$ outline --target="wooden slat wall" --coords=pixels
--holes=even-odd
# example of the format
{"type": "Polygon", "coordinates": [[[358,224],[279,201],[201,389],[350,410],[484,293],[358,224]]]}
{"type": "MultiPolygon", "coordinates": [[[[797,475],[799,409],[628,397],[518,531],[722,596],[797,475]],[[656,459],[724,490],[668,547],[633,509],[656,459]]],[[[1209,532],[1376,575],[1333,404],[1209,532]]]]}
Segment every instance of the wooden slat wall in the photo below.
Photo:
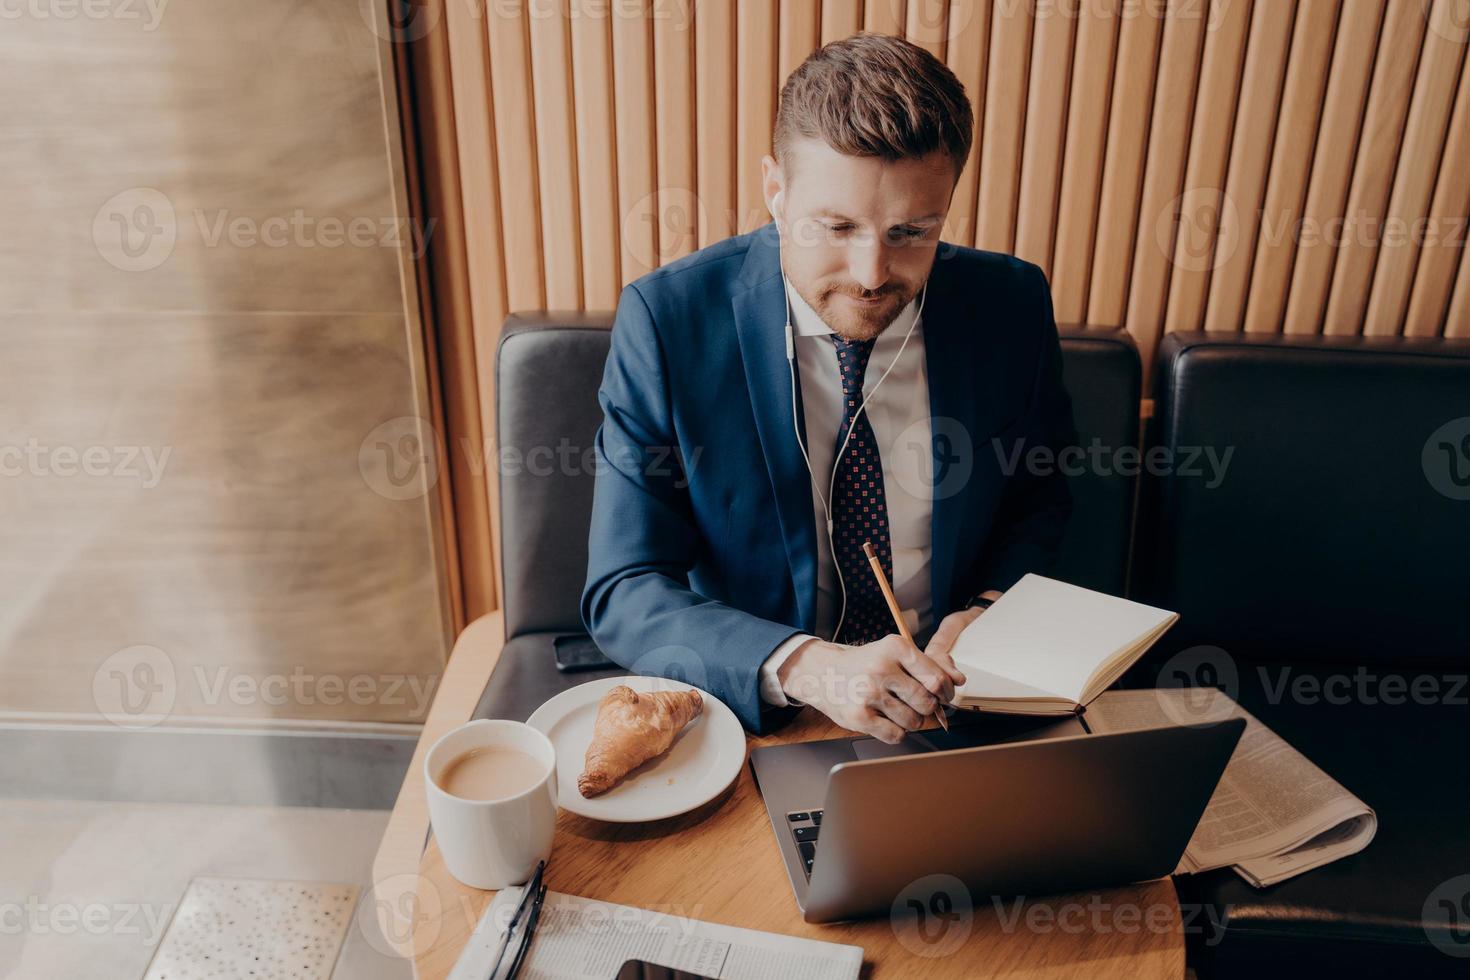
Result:
{"type": "Polygon", "coordinates": [[[693,250],[767,222],[759,179],[783,80],[815,47],[866,29],[903,35],[951,66],[975,105],[975,143],[944,232],[948,241],[1017,254],[1048,270],[1060,320],[1129,328],[1147,363],[1165,332],[1197,329],[1308,334],[1470,336],[1470,265],[1464,245],[1470,201],[1470,31],[1463,0],[666,0],[462,0],[441,4],[450,57],[469,296],[484,430],[494,432],[490,377],[501,321],[518,309],[612,309],[624,284],[693,250]]]}
{"type": "MultiPolygon", "coordinates": [[[[1013,0],[995,0],[992,10],[986,101],[975,113],[982,118],[975,137],[980,146],[977,211],[974,221],[974,246],[1008,253],[1014,249],[1022,146],[1028,100],[1019,95],[1027,91],[1034,17],[1016,15],[1013,0]]],[[[954,224],[953,215],[945,227],[947,237],[954,224]]]]}
{"type": "Polygon", "coordinates": [[[1049,271],[1061,319],[1132,329],[1147,352],[1164,332],[1188,329],[1440,334],[1463,276],[1463,215],[1470,197],[1466,32],[1456,0],[1043,0],[660,0],[642,5],[591,0],[501,0],[486,7],[448,4],[453,49],[464,180],[468,215],[473,259],[495,260],[504,308],[476,310],[493,321],[515,307],[609,308],[625,283],[696,248],[765,223],[757,162],[768,150],[781,81],[816,46],[862,29],[901,33],[940,57],[963,79],[976,107],[976,143],[945,231],[948,240],[1016,253],[1049,271]],[[1412,242],[1382,232],[1386,219],[1408,228],[1428,217],[1440,234],[1412,242]],[[467,127],[462,117],[481,111],[490,119],[467,127]]]}
{"type": "Polygon", "coordinates": [[[1044,267],[1051,278],[1059,319],[1131,330],[1147,362],[1163,333],[1183,330],[1470,336],[1470,270],[1464,245],[1470,200],[1470,63],[1463,0],[734,0],[464,0],[446,4],[477,355],[485,371],[504,315],[521,308],[612,308],[622,286],[661,264],[768,221],[760,191],[759,159],[767,153],[781,82],[815,47],[863,29],[902,34],[941,58],[965,84],[976,110],[974,147],[945,228],[946,240],[1017,254],[1044,267]]]}
{"type": "Polygon", "coordinates": [[[1462,239],[1466,229],[1465,215],[1470,214],[1470,182],[1465,175],[1470,172],[1470,64],[1463,66],[1447,141],[1429,216],[1431,235],[1425,242],[1414,279],[1404,331],[1411,336],[1432,335],[1443,322],[1451,335],[1470,333],[1463,297],[1470,288],[1470,274],[1458,275],[1462,301],[1457,314],[1445,319],[1445,298],[1451,291],[1459,268],[1463,267],[1470,252],[1453,242],[1457,230],[1462,239]]]}
{"type": "MultiPolygon", "coordinates": [[[[1369,95],[1368,107],[1350,188],[1343,238],[1333,257],[1334,266],[1324,323],[1325,332],[1336,334],[1363,333],[1367,286],[1371,283],[1378,255],[1377,232],[1392,188],[1399,159],[1407,112],[1415,83],[1415,68],[1425,41],[1426,19],[1420,4],[1390,3],[1369,95]]],[[[1442,142],[1432,149],[1437,157],[1442,148],[1442,142]]]]}
{"type": "Polygon", "coordinates": [[[1077,29],[1076,60],[1073,70],[1065,149],[1058,160],[1070,162],[1062,172],[1054,261],[1048,272],[1058,285],[1053,298],[1057,316],[1065,321],[1080,322],[1086,319],[1087,289],[1096,242],[1099,200],[1102,178],[1119,23],[1108,0],[1086,0],[1077,29]]]}
{"type": "MultiPolygon", "coordinates": [[[[1119,292],[1118,305],[1124,311],[1122,323],[1137,339],[1144,356],[1153,349],[1161,332],[1170,279],[1169,273],[1183,200],[1184,172],[1189,153],[1188,141],[1180,136],[1189,132],[1195,113],[1195,101],[1206,32],[1206,19],[1191,11],[1195,0],[1171,0],[1163,27],[1140,203],[1135,217],[1134,257],[1129,281],[1108,281],[1101,288],[1119,292]]],[[[1088,320],[1106,326],[1114,321],[1091,314],[1088,320]]]]}
{"type": "MultiPolygon", "coordinates": [[[[1252,223],[1256,240],[1249,266],[1243,250],[1221,269],[1221,299],[1212,298],[1211,320],[1217,328],[1224,322],[1225,307],[1237,297],[1237,288],[1246,292],[1242,326],[1247,332],[1276,331],[1281,325],[1296,255],[1295,245],[1285,233],[1284,216],[1301,215],[1314,165],[1319,128],[1324,118],[1324,101],[1332,59],[1335,30],[1342,8],[1342,0],[1299,0],[1268,173],[1263,210],[1257,215],[1241,219],[1252,223]],[[1249,272],[1242,283],[1239,277],[1248,268],[1249,272]]],[[[1368,17],[1360,10],[1354,14],[1354,27],[1366,34],[1368,17]]],[[[1345,43],[1351,30],[1346,24],[1339,43],[1345,43]]]]}

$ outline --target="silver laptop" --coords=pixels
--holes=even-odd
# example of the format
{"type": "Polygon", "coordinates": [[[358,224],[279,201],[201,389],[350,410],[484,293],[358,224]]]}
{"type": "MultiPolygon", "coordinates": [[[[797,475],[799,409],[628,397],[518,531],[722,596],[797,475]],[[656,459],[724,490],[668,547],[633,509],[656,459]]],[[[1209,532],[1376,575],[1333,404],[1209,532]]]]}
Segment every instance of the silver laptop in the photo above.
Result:
{"type": "Polygon", "coordinates": [[[749,758],[800,908],[808,922],[830,922],[887,912],[906,887],[929,875],[946,874],[962,881],[978,906],[1000,897],[1072,891],[1158,878],[1173,873],[1245,725],[1241,718],[1208,727],[1165,727],[1113,734],[1090,734],[1079,717],[1056,721],[977,714],[946,733],[938,729],[914,733],[892,746],[869,737],[843,738],[756,748],[749,758]]]}

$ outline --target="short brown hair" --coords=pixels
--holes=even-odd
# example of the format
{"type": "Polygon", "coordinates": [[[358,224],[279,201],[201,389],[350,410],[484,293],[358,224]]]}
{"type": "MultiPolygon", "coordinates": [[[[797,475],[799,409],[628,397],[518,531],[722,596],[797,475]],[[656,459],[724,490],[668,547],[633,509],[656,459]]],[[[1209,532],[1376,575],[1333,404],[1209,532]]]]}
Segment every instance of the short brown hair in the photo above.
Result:
{"type": "Polygon", "coordinates": [[[949,68],[924,48],[894,36],[863,32],[828,44],[811,54],[786,80],[780,94],[773,139],[773,155],[786,171],[792,141],[797,137],[819,137],[835,150],[846,155],[878,157],[886,161],[922,157],[941,149],[954,160],[956,180],[964,168],[972,142],[973,111],[963,85],[949,68]]]}

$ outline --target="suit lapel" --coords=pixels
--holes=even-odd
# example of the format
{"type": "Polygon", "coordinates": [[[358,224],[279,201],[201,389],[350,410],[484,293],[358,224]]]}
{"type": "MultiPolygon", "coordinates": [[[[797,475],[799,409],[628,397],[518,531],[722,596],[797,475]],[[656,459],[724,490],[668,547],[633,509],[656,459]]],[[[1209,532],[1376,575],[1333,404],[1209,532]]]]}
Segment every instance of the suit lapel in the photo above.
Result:
{"type": "MultiPolygon", "coordinates": [[[[792,383],[785,350],[786,307],[774,223],[755,231],[735,287],[732,308],[753,413],[775,499],[802,626],[808,633],[815,630],[816,566],[817,540],[809,476],[793,431],[798,425],[806,439],[804,420],[792,414],[792,383]]],[[[949,610],[958,561],[961,529],[976,475],[976,441],[989,430],[977,416],[984,400],[976,393],[984,372],[978,349],[982,324],[964,283],[957,281],[961,263],[945,255],[948,246],[941,243],[929,280],[929,292],[922,312],[931,419],[931,442],[937,469],[931,520],[931,592],[936,621],[949,610]],[[972,470],[953,493],[940,479],[946,459],[972,470]]]]}
{"type": "Polygon", "coordinates": [[[980,434],[976,429],[976,367],[975,340],[979,326],[964,300],[964,293],[954,276],[956,262],[945,257],[945,246],[942,242],[929,279],[929,291],[922,314],[931,419],[931,438],[935,464],[931,522],[931,592],[936,624],[948,612],[955,577],[961,524],[969,496],[968,491],[973,474],[952,492],[943,478],[946,465],[974,465],[974,439],[980,434]]]}
{"type": "Polygon", "coordinates": [[[809,476],[794,433],[799,425],[805,440],[804,426],[792,411],[792,370],[787,361],[785,337],[786,306],[777,248],[777,231],[773,223],[755,231],[732,298],[734,320],[758,435],[776,502],[781,529],[803,629],[808,632],[815,630],[816,532],[809,476]]]}

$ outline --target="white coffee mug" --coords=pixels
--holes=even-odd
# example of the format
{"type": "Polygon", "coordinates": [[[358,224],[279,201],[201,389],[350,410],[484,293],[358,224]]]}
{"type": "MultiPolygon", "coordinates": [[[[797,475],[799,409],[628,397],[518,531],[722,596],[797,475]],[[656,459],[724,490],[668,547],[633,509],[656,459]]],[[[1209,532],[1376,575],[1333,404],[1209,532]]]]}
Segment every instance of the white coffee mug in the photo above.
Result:
{"type": "Polygon", "coordinates": [[[515,720],[474,720],[447,733],[434,743],[425,757],[424,774],[432,828],[448,872],[468,886],[492,891],[529,881],[539,862],[550,858],[556,821],[558,790],[554,746],[539,730],[515,720]],[[543,775],[535,785],[515,795],[491,800],[473,800],[451,795],[442,788],[441,778],[450,763],[469,751],[497,746],[519,750],[536,759],[543,766],[543,775]]]}

